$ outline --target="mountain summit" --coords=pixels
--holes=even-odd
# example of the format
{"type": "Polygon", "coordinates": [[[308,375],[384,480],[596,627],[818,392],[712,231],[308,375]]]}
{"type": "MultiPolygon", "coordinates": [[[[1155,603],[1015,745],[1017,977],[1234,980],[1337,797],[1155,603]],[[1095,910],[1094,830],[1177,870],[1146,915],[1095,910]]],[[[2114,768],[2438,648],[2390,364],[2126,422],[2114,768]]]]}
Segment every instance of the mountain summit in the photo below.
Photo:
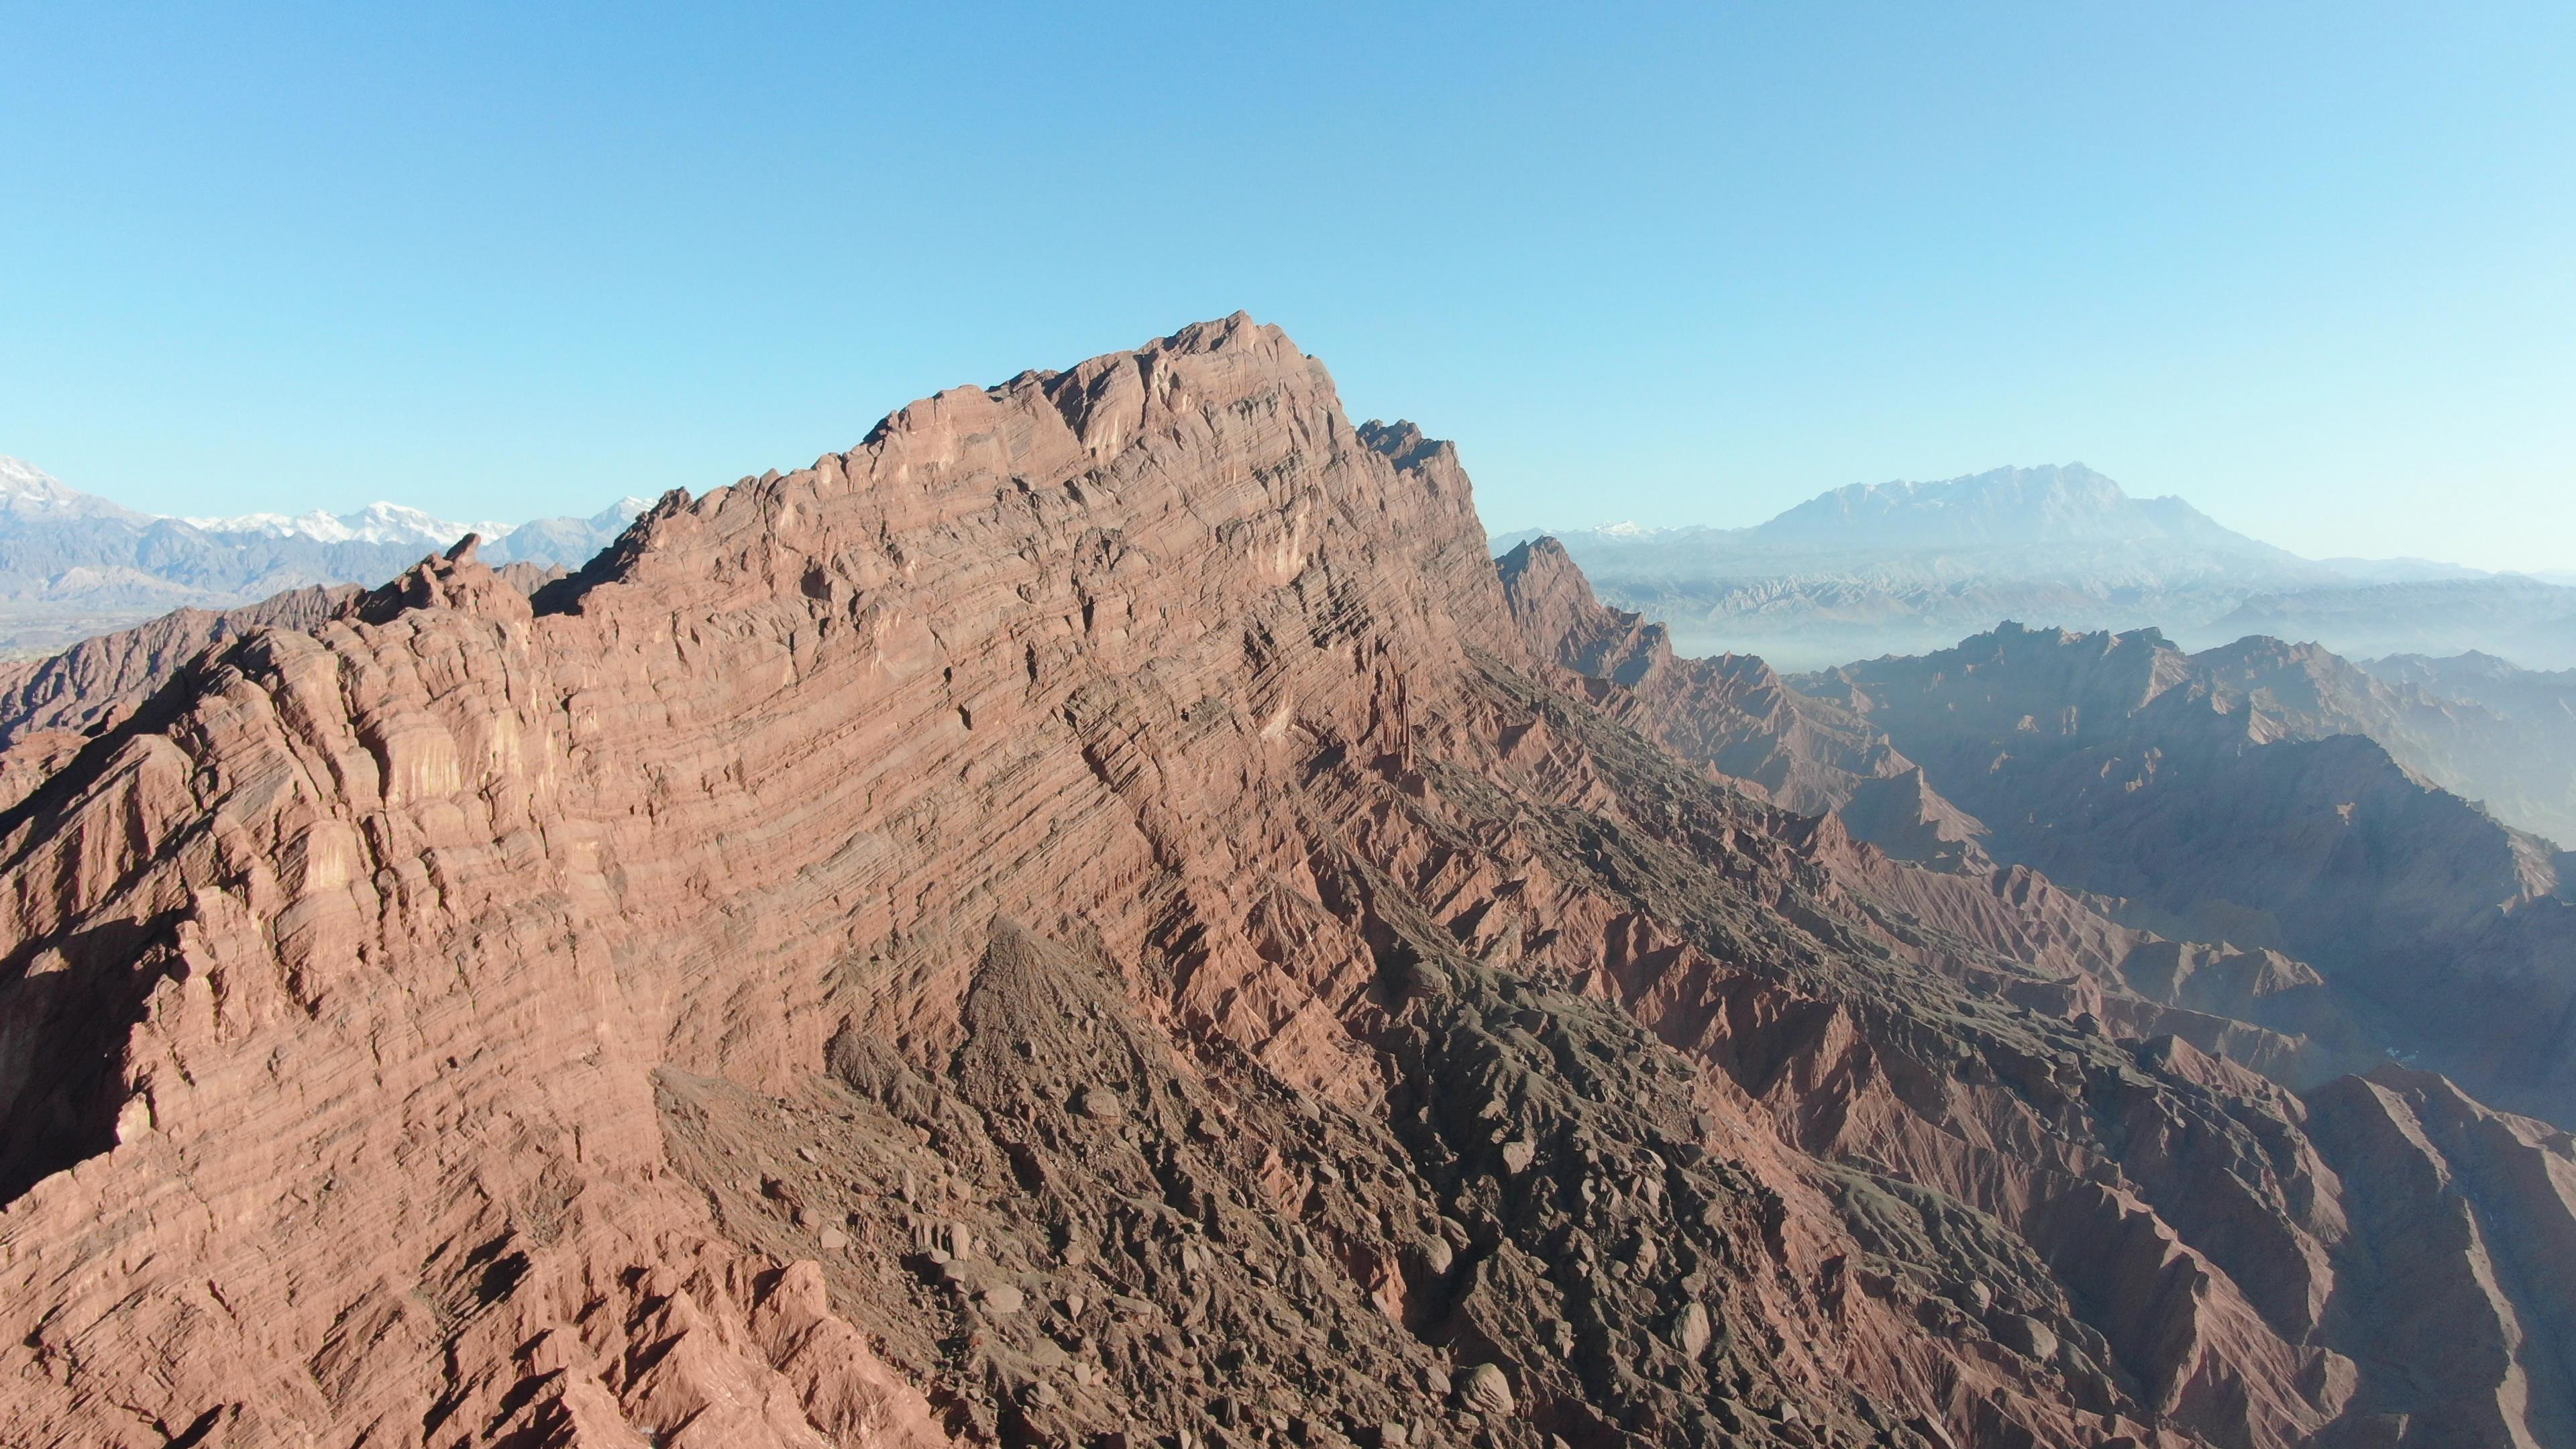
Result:
{"type": "Polygon", "coordinates": [[[582,524],[585,536],[599,540],[589,551],[571,559],[547,552],[544,562],[579,563],[648,507],[644,500],[629,496],[584,519],[547,519],[521,525],[499,522],[466,523],[445,519],[413,507],[379,501],[353,513],[336,515],[318,509],[301,515],[258,513],[228,517],[192,517],[183,521],[208,533],[250,535],[282,539],[305,539],[324,544],[357,543],[443,548],[469,532],[477,534],[496,561],[511,561],[536,552],[520,548],[522,529],[546,530],[565,524],[582,524]]]}
{"type": "Polygon", "coordinates": [[[70,488],[46,472],[16,457],[0,455],[0,516],[10,520],[31,519],[60,520],[83,519],[110,519],[128,522],[145,522],[150,517],[70,488]]]}
{"type": "Polygon", "coordinates": [[[2133,498],[2111,479],[2078,463],[2027,468],[2008,467],[1936,482],[1897,482],[1845,486],[1793,507],[1747,532],[1767,544],[1862,549],[1924,549],[2069,543],[2153,546],[2177,544],[2293,563],[2294,556],[2224,527],[2178,497],[2133,498]]]}

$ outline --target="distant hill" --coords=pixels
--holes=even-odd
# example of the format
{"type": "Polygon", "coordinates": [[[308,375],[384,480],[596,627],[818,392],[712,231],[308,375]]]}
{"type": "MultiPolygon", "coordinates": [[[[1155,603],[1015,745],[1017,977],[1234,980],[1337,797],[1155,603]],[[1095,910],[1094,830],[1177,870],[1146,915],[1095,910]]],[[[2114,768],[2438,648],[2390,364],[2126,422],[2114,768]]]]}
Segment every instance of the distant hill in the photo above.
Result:
{"type": "Polygon", "coordinates": [[[2531,1110],[2565,1113],[2576,1100],[2565,1040],[2576,908],[2557,843],[2508,826],[2492,805],[2528,822],[2564,827],[2572,805],[2561,753],[2555,770],[2499,711],[2434,688],[2518,691],[2537,712],[2566,682],[2431,661],[2387,661],[2368,672],[2319,649],[2259,637],[2188,655],[2154,630],[2086,634],[2008,625],[1922,657],[1878,659],[1787,680],[1788,687],[1855,718],[1919,767],[1931,787],[1986,828],[1978,843],[1997,860],[2032,867],[2060,884],[2118,900],[2121,918],[2174,937],[2280,950],[2315,964],[2377,1019],[2402,1023],[2449,1072],[2531,1110]]]}
{"type": "Polygon", "coordinates": [[[2576,663],[2576,589],[2516,574],[2374,582],[2338,588],[2253,594],[2210,626],[2220,633],[2261,633],[2330,641],[2338,650],[2356,655],[2489,653],[2528,667],[2556,669],[2576,663]]]}
{"type": "MultiPolygon", "coordinates": [[[[1605,599],[1663,621],[1686,653],[1755,652],[1786,668],[1814,668],[1861,657],[1936,650],[2009,619],[2081,630],[2157,627],[2198,648],[2260,632],[2319,642],[2347,654],[2495,652],[2532,667],[2576,665],[2576,588],[2416,559],[2314,561],[2225,527],[2178,497],[2138,498],[2084,464],[2002,468],[1937,482],[1896,482],[1836,488],[1752,528],[1650,528],[1627,524],[1555,533],[1605,599]]],[[[1541,535],[1527,530],[1493,539],[1497,555],[1541,535]]]]}
{"type": "Polygon", "coordinates": [[[645,505],[629,497],[588,518],[547,518],[517,525],[456,523],[413,508],[381,502],[352,514],[256,514],[234,518],[174,518],[145,514],[71,488],[23,460],[0,455],[0,656],[39,655],[182,608],[225,610],[304,587],[380,582],[471,531],[484,535],[482,555],[493,562],[576,567],[616,538],[645,505]]]}
{"type": "Polygon", "coordinates": [[[2111,479],[2078,463],[2027,468],[2008,467],[1944,481],[1849,485],[1794,507],[1746,532],[1767,545],[1912,552],[1928,549],[2010,549],[2072,542],[2169,550],[2208,550],[2294,568],[2305,561],[2220,525],[2178,497],[2133,498],[2111,479]]]}

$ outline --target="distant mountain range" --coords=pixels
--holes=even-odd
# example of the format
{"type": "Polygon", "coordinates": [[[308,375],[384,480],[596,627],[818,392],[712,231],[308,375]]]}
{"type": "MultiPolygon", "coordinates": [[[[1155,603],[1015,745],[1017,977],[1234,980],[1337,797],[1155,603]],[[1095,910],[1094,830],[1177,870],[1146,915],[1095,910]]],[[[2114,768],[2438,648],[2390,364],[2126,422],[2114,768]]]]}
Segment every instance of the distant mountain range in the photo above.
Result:
{"type": "Polygon", "coordinates": [[[260,513],[228,518],[157,517],[73,489],[25,461],[0,455],[0,655],[37,655],[180,608],[226,610],[307,586],[380,582],[471,531],[483,535],[481,555],[492,562],[575,567],[612,542],[646,505],[628,497],[589,517],[546,518],[520,524],[455,522],[409,507],[380,502],[346,515],[260,513]]]}
{"type": "MultiPolygon", "coordinates": [[[[2259,632],[2319,642],[2347,655],[2493,653],[2534,669],[2576,666],[2576,588],[2520,575],[2499,575],[2418,559],[2307,559],[2225,527],[2177,497],[2135,498],[2098,471],[2074,464],[1997,470],[1943,481],[1853,485],[1826,493],[1753,528],[1644,528],[1628,524],[1555,533],[1605,599],[1666,623],[1684,653],[1755,652],[1785,668],[1814,668],[1872,655],[1933,651],[2008,620],[2082,630],[2158,627],[2189,647],[2207,647],[2259,632]]],[[[1493,539],[1498,554],[1541,534],[1527,530],[1493,539]]]]}

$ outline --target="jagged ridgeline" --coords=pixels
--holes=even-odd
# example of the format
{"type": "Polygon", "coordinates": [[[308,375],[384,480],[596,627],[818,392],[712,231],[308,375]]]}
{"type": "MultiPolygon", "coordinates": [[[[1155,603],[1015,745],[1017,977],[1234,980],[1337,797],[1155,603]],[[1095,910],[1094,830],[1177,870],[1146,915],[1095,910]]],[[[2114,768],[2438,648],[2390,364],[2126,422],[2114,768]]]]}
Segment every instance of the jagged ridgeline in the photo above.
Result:
{"type": "Polygon", "coordinates": [[[1088,1449],[2361,1444],[2566,1441],[2570,1155],[2563,1133],[2485,1108],[2426,1072],[2344,1076],[2375,1044],[2211,1009],[2314,981],[2301,962],[2155,936],[1986,853],[1968,818],[1848,710],[1800,704],[1768,673],[1687,671],[1563,569],[1496,571],[1454,451],[1408,425],[1351,424],[1319,362],[1240,315],[1075,367],[926,398],[814,467],[663,500],[583,570],[512,583],[461,547],[312,617],[227,621],[181,664],[33,674],[7,758],[0,1015],[0,1442],[40,1445],[1058,1445],[1088,1449]],[[1745,756],[1777,781],[1757,799],[1710,757],[1790,715],[1797,728],[1745,756]],[[1872,797],[1874,846],[1820,807],[1872,797]]]}

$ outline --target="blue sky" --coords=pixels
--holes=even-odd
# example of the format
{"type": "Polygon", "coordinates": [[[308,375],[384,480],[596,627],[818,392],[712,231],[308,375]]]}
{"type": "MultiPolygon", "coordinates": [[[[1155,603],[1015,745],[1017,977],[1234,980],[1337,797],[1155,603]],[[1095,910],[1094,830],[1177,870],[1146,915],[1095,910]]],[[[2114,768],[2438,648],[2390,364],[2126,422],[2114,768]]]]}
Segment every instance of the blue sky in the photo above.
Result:
{"type": "Polygon", "coordinates": [[[2498,567],[2576,569],[2576,8],[2562,4],[2060,3],[1611,7],[1126,7],[0,6],[0,448],[133,506],[192,513],[406,501],[460,517],[590,511],[620,493],[706,487],[852,445],[885,410],[942,387],[1071,361],[1244,307],[1329,362],[1355,415],[1408,416],[1462,444],[1489,525],[1754,521],[1828,486],[2076,458],[2305,553],[2421,554],[2498,567]]]}

